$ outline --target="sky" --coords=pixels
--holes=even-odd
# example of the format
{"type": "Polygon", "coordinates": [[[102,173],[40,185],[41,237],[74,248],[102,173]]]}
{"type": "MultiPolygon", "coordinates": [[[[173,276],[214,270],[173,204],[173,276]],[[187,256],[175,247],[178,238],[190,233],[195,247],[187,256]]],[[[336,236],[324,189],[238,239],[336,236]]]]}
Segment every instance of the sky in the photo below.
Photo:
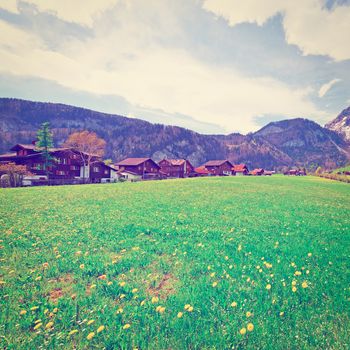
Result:
{"type": "Polygon", "coordinates": [[[21,0],[0,0],[0,97],[17,97],[36,101],[65,103],[104,112],[134,117],[157,123],[182,126],[205,134],[238,132],[245,133],[256,131],[268,122],[299,117],[311,119],[322,125],[336,117],[342,110],[350,105],[350,0],[301,0],[297,1],[263,0],[21,0]]]}

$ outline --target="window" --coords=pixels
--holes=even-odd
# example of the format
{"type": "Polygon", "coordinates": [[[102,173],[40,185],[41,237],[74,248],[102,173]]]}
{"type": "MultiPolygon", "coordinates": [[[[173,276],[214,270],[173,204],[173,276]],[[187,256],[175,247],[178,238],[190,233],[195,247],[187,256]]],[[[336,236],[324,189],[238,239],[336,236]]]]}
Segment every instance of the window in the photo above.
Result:
{"type": "Polygon", "coordinates": [[[94,166],[93,168],[93,172],[98,173],[99,171],[99,167],[94,166]]]}
{"type": "Polygon", "coordinates": [[[106,171],[105,169],[104,174],[108,175],[108,173],[109,173],[107,169],[106,171]]]}
{"type": "Polygon", "coordinates": [[[57,170],[56,173],[58,175],[66,175],[66,172],[61,170],[57,170]]]}
{"type": "Polygon", "coordinates": [[[38,170],[42,170],[43,168],[42,164],[40,163],[33,163],[32,168],[33,169],[38,170]]]}
{"type": "Polygon", "coordinates": [[[79,167],[75,165],[71,165],[70,168],[72,170],[79,170],[79,167]]]}

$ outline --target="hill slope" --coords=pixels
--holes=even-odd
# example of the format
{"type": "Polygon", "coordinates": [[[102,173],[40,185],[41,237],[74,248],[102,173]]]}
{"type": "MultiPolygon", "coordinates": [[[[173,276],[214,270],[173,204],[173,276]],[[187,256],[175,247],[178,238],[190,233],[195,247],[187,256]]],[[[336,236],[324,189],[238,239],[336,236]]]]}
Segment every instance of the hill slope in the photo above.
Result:
{"type": "Polygon", "coordinates": [[[163,157],[188,158],[194,165],[198,165],[209,159],[221,159],[226,158],[235,163],[246,163],[251,167],[276,168],[295,165],[311,167],[316,165],[327,166],[341,166],[347,163],[346,145],[341,136],[314,123],[305,119],[298,119],[272,123],[253,134],[243,135],[239,134],[223,135],[203,135],[184,128],[151,123],[137,119],[97,112],[90,110],[62,104],[34,102],[16,99],[0,98],[0,153],[7,152],[11,146],[17,143],[27,143],[35,139],[36,132],[42,122],[50,121],[56,146],[62,144],[72,132],[85,129],[94,131],[107,141],[106,158],[111,158],[115,161],[128,157],[148,156],[160,161],[163,157]]]}
{"type": "Polygon", "coordinates": [[[349,143],[350,143],[350,107],[344,109],[334,120],[326,124],[325,127],[326,128],[330,130],[334,131],[340,135],[349,143]]]}

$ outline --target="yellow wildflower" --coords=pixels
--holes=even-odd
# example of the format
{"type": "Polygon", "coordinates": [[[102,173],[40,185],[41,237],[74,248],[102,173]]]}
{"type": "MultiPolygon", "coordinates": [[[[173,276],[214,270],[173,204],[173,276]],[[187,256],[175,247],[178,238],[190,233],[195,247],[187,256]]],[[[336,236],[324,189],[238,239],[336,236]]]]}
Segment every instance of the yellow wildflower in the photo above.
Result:
{"type": "Polygon", "coordinates": [[[182,312],[178,312],[177,317],[180,318],[184,315],[183,314],[182,312]]]}
{"type": "Polygon", "coordinates": [[[91,340],[95,335],[95,333],[94,332],[90,332],[87,337],[87,340],[91,340]]]}
{"type": "Polygon", "coordinates": [[[69,335],[72,335],[78,332],[78,330],[73,330],[69,332],[69,335]]]}
{"type": "Polygon", "coordinates": [[[155,296],[156,297],[152,297],[151,302],[153,303],[157,303],[159,300],[159,298],[155,296]]]}
{"type": "Polygon", "coordinates": [[[32,307],[30,310],[33,311],[37,310],[39,307],[37,306],[32,307]]]}
{"type": "Polygon", "coordinates": [[[96,288],[96,284],[92,284],[90,287],[90,289],[92,289],[96,288]]]}
{"type": "Polygon", "coordinates": [[[55,313],[59,312],[58,311],[58,308],[54,308],[53,311],[55,313]]]}
{"type": "Polygon", "coordinates": [[[108,281],[107,284],[109,286],[113,284],[113,282],[112,281],[108,281]]]}
{"type": "Polygon", "coordinates": [[[216,281],[212,283],[212,287],[216,287],[218,283],[218,281],[217,283],[216,281]]]}
{"type": "Polygon", "coordinates": [[[245,335],[246,333],[246,328],[243,327],[240,331],[241,336],[242,335],[245,335]]]}
{"type": "Polygon", "coordinates": [[[125,287],[126,282],[123,281],[119,283],[119,286],[123,287],[124,285],[125,287]]]}
{"type": "Polygon", "coordinates": [[[47,329],[52,328],[54,324],[55,323],[51,321],[47,323],[45,327],[47,329]]]}
{"type": "Polygon", "coordinates": [[[37,323],[34,328],[34,330],[36,330],[42,326],[42,325],[41,321],[40,323],[37,323]]]}
{"type": "Polygon", "coordinates": [[[123,313],[123,308],[119,308],[116,313],[119,314],[123,313]]]}
{"type": "Polygon", "coordinates": [[[20,315],[24,315],[28,312],[25,310],[21,310],[20,313],[20,315]]]}
{"type": "Polygon", "coordinates": [[[80,266],[80,269],[84,269],[85,268],[85,264],[80,264],[79,268],[80,266]]]}
{"type": "Polygon", "coordinates": [[[190,304],[186,304],[184,307],[184,310],[188,310],[191,306],[190,304]]]}
{"type": "Polygon", "coordinates": [[[87,323],[87,325],[90,325],[96,321],[94,320],[89,320],[87,323]]]}
{"type": "Polygon", "coordinates": [[[192,312],[193,310],[193,306],[190,306],[187,310],[188,312],[192,312]]]}
{"type": "Polygon", "coordinates": [[[129,329],[131,325],[129,324],[125,324],[123,327],[124,330],[128,329],[128,327],[129,329]]]}
{"type": "Polygon", "coordinates": [[[34,279],[37,281],[41,280],[41,278],[43,277],[39,276],[34,279]]]}
{"type": "Polygon", "coordinates": [[[254,330],[254,325],[252,323],[248,323],[247,325],[247,329],[250,333],[251,332],[254,330]]]}
{"type": "Polygon", "coordinates": [[[48,262],[44,262],[46,263],[43,263],[43,268],[48,268],[49,266],[48,262]]]}
{"type": "Polygon", "coordinates": [[[102,324],[99,328],[98,326],[97,333],[98,333],[102,332],[105,328],[104,324],[103,326],[102,324]]]}
{"type": "Polygon", "coordinates": [[[294,294],[297,290],[297,289],[294,285],[294,287],[292,287],[292,291],[294,294]]]}
{"type": "Polygon", "coordinates": [[[246,317],[248,317],[248,318],[252,316],[252,313],[249,311],[246,312],[246,317]]]}
{"type": "Polygon", "coordinates": [[[312,253],[310,251],[308,254],[308,257],[311,257],[312,255],[312,253]]]}
{"type": "Polygon", "coordinates": [[[267,290],[270,290],[271,288],[271,284],[267,284],[266,287],[267,290]]]}
{"type": "Polygon", "coordinates": [[[231,303],[232,308],[233,307],[236,307],[237,305],[237,301],[236,303],[235,301],[231,303]]]}
{"type": "Polygon", "coordinates": [[[306,281],[305,280],[302,284],[302,288],[304,288],[304,289],[308,287],[308,285],[306,281]]]}
{"type": "Polygon", "coordinates": [[[139,289],[135,288],[133,289],[132,290],[133,295],[134,294],[138,292],[138,290],[139,289]]]}

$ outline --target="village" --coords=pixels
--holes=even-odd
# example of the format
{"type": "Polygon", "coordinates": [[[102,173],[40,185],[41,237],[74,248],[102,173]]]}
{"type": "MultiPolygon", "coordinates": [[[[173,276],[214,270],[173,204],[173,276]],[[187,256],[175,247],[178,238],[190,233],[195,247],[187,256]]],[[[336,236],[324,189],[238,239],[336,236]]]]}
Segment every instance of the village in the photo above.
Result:
{"type": "MultiPolygon", "coordinates": [[[[157,162],[150,158],[127,158],[114,164],[110,162],[103,161],[102,157],[85,153],[72,147],[50,148],[49,153],[53,160],[46,170],[42,151],[36,146],[35,141],[31,144],[17,144],[10,149],[11,153],[0,155],[0,165],[6,165],[11,172],[11,166],[22,168],[21,177],[16,181],[15,186],[59,185],[91,183],[110,183],[128,181],[132,182],[146,180],[160,180],[178,178],[217,176],[271,176],[276,172],[260,168],[249,170],[246,164],[233,164],[228,160],[210,160],[198,167],[194,167],[188,159],[163,159],[157,162]]],[[[10,186],[8,177],[10,176],[5,170],[0,171],[2,188],[10,186]]],[[[306,175],[304,170],[291,169],[284,175],[306,175]]]]}

